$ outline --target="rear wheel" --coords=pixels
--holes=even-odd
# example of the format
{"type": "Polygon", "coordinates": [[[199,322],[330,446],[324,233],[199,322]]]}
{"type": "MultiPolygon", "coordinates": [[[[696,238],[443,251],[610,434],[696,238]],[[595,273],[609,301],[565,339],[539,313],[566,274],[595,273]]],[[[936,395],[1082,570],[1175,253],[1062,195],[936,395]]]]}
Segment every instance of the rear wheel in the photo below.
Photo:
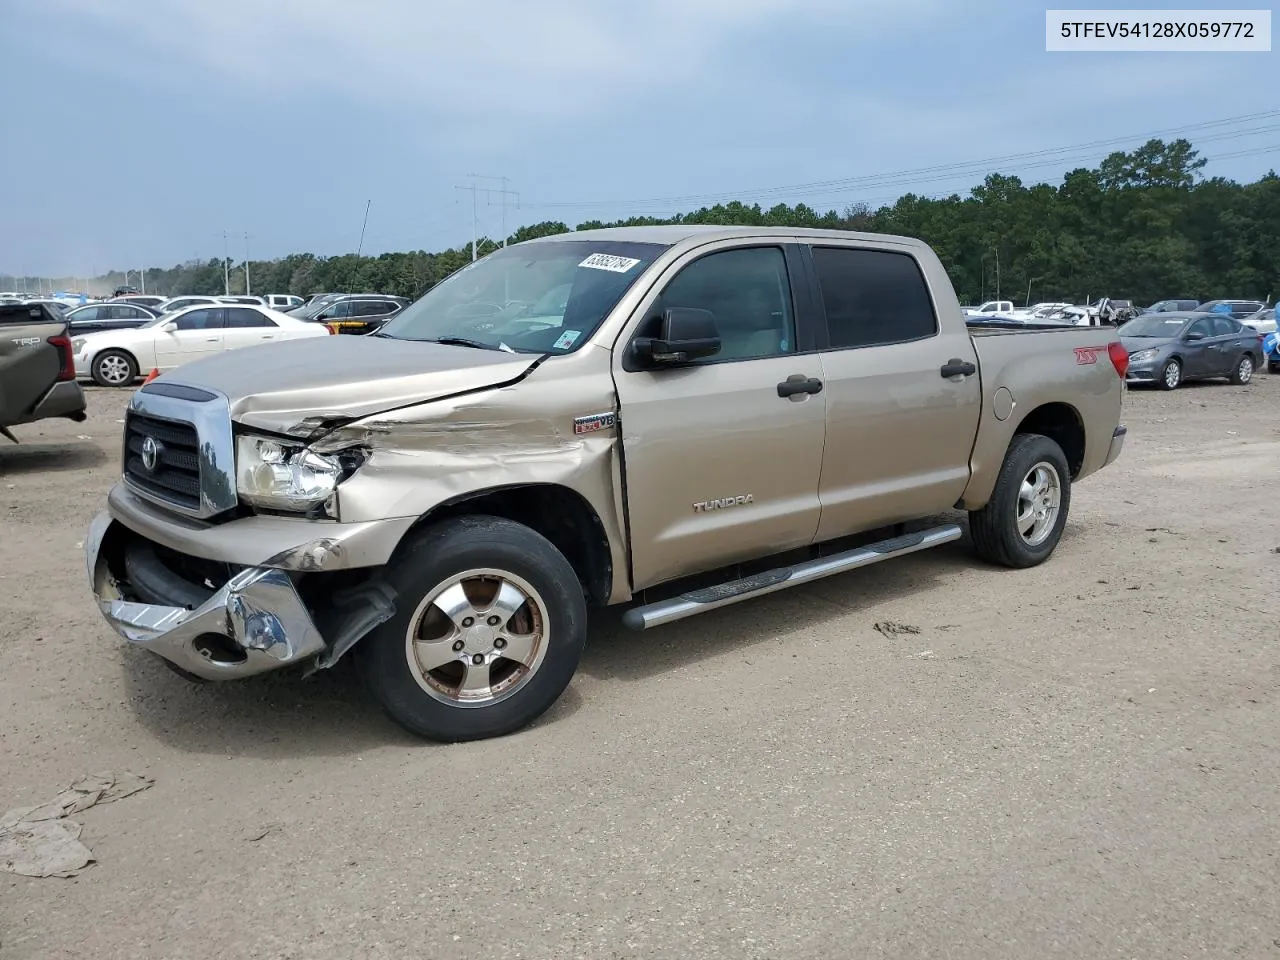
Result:
{"type": "Polygon", "coordinates": [[[1025,568],[1038,565],[1051,555],[1059,542],[1068,516],[1071,494],[1070,470],[1060,446],[1050,438],[1036,434],[1018,434],[1013,438],[990,499],[984,507],[969,514],[971,536],[977,553],[985,560],[1012,568],[1025,568]]]}
{"type": "Polygon", "coordinates": [[[1160,386],[1166,390],[1174,390],[1179,386],[1182,380],[1182,367],[1180,361],[1176,359],[1171,359],[1165,365],[1162,371],[1160,379],[1160,386]]]}
{"type": "Polygon", "coordinates": [[[100,387],[125,387],[131,385],[138,375],[137,363],[132,356],[122,350],[106,350],[95,357],[92,363],[90,372],[93,379],[100,387]]]}
{"type": "Polygon", "coordinates": [[[355,651],[357,663],[376,699],[393,719],[413,733],[432,740],[452,742],[500,736],[517,731],[535,720],[557,700],[575,673],[586,640],[587,612],[582,587],[571,565],[551,543],[532,529],[505,519],[483,516],[457,518],[427,529],[390,564],[386,576],[398,593],[396,614],[359,643],[355,651]]]}
{"type": "Polygon", "coordinates": [[[1236,366],[1231,377],[1231,382],[1236,385],[1245,385],[1251,382],[1254,371],[1254,363],[1252,358],[1248,353],[1241,357],[1236,366]]]}

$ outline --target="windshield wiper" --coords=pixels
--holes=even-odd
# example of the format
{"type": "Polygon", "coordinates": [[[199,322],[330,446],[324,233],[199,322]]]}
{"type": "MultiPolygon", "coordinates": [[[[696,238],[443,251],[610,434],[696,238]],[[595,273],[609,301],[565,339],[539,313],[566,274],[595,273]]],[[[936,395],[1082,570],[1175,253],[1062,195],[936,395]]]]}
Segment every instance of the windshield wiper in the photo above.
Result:
{"type": "Polygon", "coordinates": [[[481,349],[515,353],[512,349],[504,344],[493,345],[476,340],[462,337],[450,336],[437,338],[427,338],[422,342],[432,342],[447,345],[458,345],[481,349]]]}

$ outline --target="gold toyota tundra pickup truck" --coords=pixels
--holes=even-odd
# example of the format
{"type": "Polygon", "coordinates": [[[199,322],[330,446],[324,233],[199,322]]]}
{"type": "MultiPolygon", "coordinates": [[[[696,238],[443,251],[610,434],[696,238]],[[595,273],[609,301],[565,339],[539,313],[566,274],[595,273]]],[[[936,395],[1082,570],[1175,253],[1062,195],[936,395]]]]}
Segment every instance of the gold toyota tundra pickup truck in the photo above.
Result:
{"type": "Polygon", "coordinates": [[[193,679],[229,680],[295,664],[323,670],[350,652],[378,700],[397,722],[426,738],[453,741],[509,734],[544,713],[571,681],[586,640],[588,607],[627,604],[623,622],[639,630],[958,539],[949,511],[965,511],[977,555],[1003,567],[1029,567],[1050,557],[1065,526],[1073,484],[1117,459],[1126,432],[1119,424],[1127,357],[1110,328],[968,326],[942,265],[926,243],[902,237],[829,231],[672,226],[574,232],[506,247],[450,276],[372,335],[271,344],[194,362],[145,386],[132,397],[124,427],[121,476],[86,540],[88,574],[101,611],[117,632],[193,679]]]}

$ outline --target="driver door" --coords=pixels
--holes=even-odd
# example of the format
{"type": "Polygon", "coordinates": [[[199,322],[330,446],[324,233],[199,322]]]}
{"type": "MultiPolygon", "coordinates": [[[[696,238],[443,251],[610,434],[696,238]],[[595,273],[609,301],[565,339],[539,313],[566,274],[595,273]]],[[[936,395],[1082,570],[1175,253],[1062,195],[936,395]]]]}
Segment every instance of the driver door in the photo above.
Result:
{"type": "Polygon", "coordinates": [[[690,253],[666,271],[619,339],[613,360],[625,470],[626,506],[631,538],[634,589],[812,543],[817,530],[820,510],[818,490],[825,433],[826,395],[821,389],[822,369],[818,355],[802,348],[813,343],[813,318],[807,297],[792,297],[805,277],[793,242],[727,241],[690,253]],[[665,310],[676,306],[711,311],[721,339],[720,353],[705,359],[673,366],[644,366],[631,348],[637,337],[653,336],[665,310]],[[797,383],[814,385],[811,390],[793,391],[797,383]]]}
{"type": "Polygon", "coordinates": [[[1197,320],[1189,327],[1179,348],[1183,358],[1184,378],[1197,378],[1215,375],[1217,363],[1216,358],[1220,354],[1213,340],[1213,319],[1209,316],[1197,320]]]}
{"type": "Polygon", "coordinates": [[[202,357],[217,353],[222,350],[225,309],[216,307],[192,309],[172,319],[177,328],[171,332],[157,327],[154,343],[158,370],[165,371],[202,357]]]}

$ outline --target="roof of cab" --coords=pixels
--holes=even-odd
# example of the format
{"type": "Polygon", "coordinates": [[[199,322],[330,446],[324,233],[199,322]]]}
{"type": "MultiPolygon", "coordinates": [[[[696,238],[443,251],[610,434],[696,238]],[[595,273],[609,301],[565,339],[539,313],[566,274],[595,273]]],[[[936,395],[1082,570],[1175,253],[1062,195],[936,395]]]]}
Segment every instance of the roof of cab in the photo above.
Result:
{"type": "Polygon", "coordinates": [[[770,227],[685,224],[681,225],[653,225],[622,227],[612,227],[556,234],[538,238],[525,242],[550,242],[580,240],[593,240],[623,242],[644,242],[672,245],[695,239],[702,242],[739,237],[794,237],[808,239],[849,239],[918,247],[928,247],[921,239],[902,236],[839,230],[792,227],[770,227]]]}

